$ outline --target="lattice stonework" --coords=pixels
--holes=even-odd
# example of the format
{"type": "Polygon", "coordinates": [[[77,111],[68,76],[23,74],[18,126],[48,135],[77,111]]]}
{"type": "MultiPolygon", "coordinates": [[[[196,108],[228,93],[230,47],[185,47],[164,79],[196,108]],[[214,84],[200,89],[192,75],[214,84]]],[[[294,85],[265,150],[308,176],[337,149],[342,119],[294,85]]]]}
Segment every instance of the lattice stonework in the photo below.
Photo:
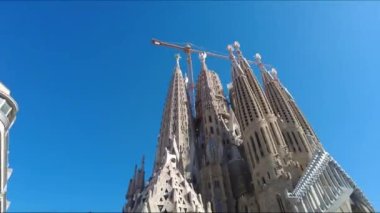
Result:
{"type": "Polygon", "coordinates": [[[153,176],[153,177],[141,193],[136,194],[129,203],[134,203],[134,205],[127,205],[124,210],[126,212],[207,212],[202,202],[201,196],[194,191],[193,186],[188,183],[180,172],[177,167],[177,160],[175,155],[171,154],[166,150],[165,158],[166,160],[162,167],[153,176]]]}

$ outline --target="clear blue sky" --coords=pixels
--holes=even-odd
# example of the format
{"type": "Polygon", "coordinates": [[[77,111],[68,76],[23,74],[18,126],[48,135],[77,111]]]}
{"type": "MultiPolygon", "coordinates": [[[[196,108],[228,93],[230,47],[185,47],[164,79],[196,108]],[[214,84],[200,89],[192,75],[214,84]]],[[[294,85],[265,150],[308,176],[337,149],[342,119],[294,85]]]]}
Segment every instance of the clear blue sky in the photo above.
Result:
{"type": "MultiPolygon", "coordinates": [[[[211,50],[226,52],[226,45],[238,39],[246,56],[252,58],[255,52],[260,52],[265,62],[276,67],[283,82],[290,90],[327,149],[359,185],[378,211],[380,209],[379,182],[379,142],[380,100],[379,96],[380,58],[380,4],[376,2],[244,2],[237,3],[197,2],[190,3],[174,2],[49,2],[0,2],[0,80],[9,87],[20,108],[10,139],[10,166],[15,169],[8,186],[11,211],[120,211],[124,203],[124,197],[135,163],[139,163],[141,156],[146,155],[147,172],[150,176],[164,100],[174,64],[174,50],[156,47],[150,45],[150,39],[154,37],[168,41],[183,42],[188,41],[211,50]]],[[[227,61],[209,58],[208,66],[219,73],[224,85],[230,81],[230,65],[227,61]]],[[[194,60],[195,74],[199,72],[198,59],[194,60]]],[[[185,69],[184,59],[181,66],[185,69]]]]}

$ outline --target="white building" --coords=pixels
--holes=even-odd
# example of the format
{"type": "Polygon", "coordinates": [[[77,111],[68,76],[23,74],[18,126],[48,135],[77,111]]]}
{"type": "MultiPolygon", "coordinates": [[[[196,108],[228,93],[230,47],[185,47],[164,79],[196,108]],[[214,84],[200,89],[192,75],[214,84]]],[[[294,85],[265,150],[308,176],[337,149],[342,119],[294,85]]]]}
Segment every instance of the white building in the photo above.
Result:
{"type": "Polygon", "coordinates": [[[6,199],[7,189],[7,182],[12,173],[12,169],[8,167],[9,165],[8,161],[8,157],[9,151],[8,152],[9,144],[9,130],[14,122],[16,117],[16,114],[18,110],[17,104],[14,99],[10,95],[10,90],[0,83],[0,119],[1,123],[0,128],[0,137],[1,151],[0,157],[1,161],[0,168],[1,171],[0,176],[0,212],[5,212],[9,206],[10,202],[6,199]]]}

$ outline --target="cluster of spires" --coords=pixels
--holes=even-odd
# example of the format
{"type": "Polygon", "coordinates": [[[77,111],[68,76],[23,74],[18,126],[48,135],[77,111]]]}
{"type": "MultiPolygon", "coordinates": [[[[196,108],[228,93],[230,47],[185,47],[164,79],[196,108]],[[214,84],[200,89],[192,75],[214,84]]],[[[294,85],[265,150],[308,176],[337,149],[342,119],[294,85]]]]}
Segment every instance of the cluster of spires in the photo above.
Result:
{"type": "MultiPolygon", "coordinates": [[[[263,93],[262,89],[252,71],[250,63],[243,55],[238,42],[233,44],[227,46],[232,66],[232,83],[227,86],[230,91],[240,91],[245,97],[233,98],[240,101],[237,111],[238,116],[236,120],[233,110],[229,108],[227,117],[231,118],[228,125],[222,120],[216,122],[230,127],[226,130],[232,129],[233,123],[240,123],[242,133],[234,135],[235,140],[242,142],[233,144],[245,151],[244,161],[240,158],[238,148],[233,149],[237,154],[232,161],[222,162],[217,150],[210,152],[210,148],[221,148],[220,141],[203,141],[206,145],[207,153],[202,146],[203,155],[213,155],[216,160],[212,160],[205,164],[204,157],[202,163],[194,154],[195,150],[200,151],[201,139],[192,132],[193,125],[188,95],[183,95],[187,81],[183,79],[180,67],[180,55],[176,54],[176,64],[161,125],[160,134],[153,174],[146,186],[144,182],[143,159],[141,169],[135,168],[135,174],[130,183],[127,195],[128,202],[123,211],[136,211],[151,212],[158,208],[159,211],[186,211],[211,212],[210,199],[205,192],[206,183],[195,186],[190,182],[196,183],[194,176],[203,178],[201,173],[207,168],[213,173],[213,167],[208,167],[211,162],[220,167],[218,171],[239,165],[239,168],[245,168],[245,163],[249,163],[249,169],[252,180],[248,183],[232,186],[239,189],[235,189],[232,203],[236,202],[235,210],[264,211],[291,211],[298,211],[302,208],[299,203],[292,206],[288,203],[284,204],[290,196],[284,192],[292,191],[302,176],[315,176],[309,172],[314,170],[312,153],[325,152],[314,132],[296,105],[294,99],[288,91],[280,82],[277,76],[277,72],[273,67],[269,72],[262,62],[260,54],[256,54],[254,60],[261,73],[266,94],[263,93]],[[186,189],[186,194],[178,194],[178,187],[173,184],[173,173],[177,173],[180,181],[186,189]],[[243,122],[243,117],[249,114],[251,120],[243,122]],[[169,192],[163,195],[159,192],[159,188],[169,192]],[[259,166],[255,163],[261,163],[259,158],[264,159],[259,166]],[[309,165],[308,169],[305,174],[304,168],[309,165]],[[203,206],[204,201],[208,202],[207,206],[203,206]],[[272,185],[268,182],[278,182],[272,185]],[[266,161],[268,165],[262,163],[266,161]],[[252,207],[252,203],[257,206],[252,207]]],[[[201,52],[199,56],[202,72],[200,76],[204,74],[218,78],[216,74],[208,74],[208,69],[206,63],[207,52],[201,52]]],[[[214,211],[221,208],[225,211],[231,209],[231,204],[220,204],[219,195],[213,195],[212,202],[214,211]]],[[[230,177],[233,185],[237,177],[230,177]]],[[[211,134],[214,130],[207,124],[206,128],[210,128],[211,134]]],[[[227,177],[217,177],[217,181],[227,177]]],[[[364,204],[371,209],[369,202],[364,204]]],[[[242,171],[231,169],[237,171],[243,175],[242,171]]],[[[219,183],[214,187],[220,187],[219,183]]],[[[307,186],[312,188],[317,186],[307,186]]]]}

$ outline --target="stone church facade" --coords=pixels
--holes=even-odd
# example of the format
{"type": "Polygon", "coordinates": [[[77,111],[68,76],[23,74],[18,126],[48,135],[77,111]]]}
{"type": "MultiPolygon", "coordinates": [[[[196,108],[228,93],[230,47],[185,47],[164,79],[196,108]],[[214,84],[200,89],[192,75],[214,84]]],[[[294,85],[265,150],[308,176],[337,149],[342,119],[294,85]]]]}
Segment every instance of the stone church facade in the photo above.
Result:
{"type": "Polygon", "coordinates": [[[141,168],[136,167],[134,175],[130,181],[126,197],[127,201],[122,212],[376,212],[360,189],[332,157],[325,151],[316,134],[300,110],[292,96],[279,79],[276,70],[267,70],[259,54],[255,55],[255,62],[261,73],[262,87],[240,48],[240,44],[236,42],[228,47],[231,64],[231,82],[228,86],[228,99],[224,94],[223,87],[218,74],[207,67],[205,53],[199,53],[201,65],[196,87],[195,109],[196,115],[192,115],[191,105],[186,90],[187,85],[179,64],[179,56],[172,76],[163,113],[153,172],[149,180],[145,183],[144,159],[141,168]]]}

